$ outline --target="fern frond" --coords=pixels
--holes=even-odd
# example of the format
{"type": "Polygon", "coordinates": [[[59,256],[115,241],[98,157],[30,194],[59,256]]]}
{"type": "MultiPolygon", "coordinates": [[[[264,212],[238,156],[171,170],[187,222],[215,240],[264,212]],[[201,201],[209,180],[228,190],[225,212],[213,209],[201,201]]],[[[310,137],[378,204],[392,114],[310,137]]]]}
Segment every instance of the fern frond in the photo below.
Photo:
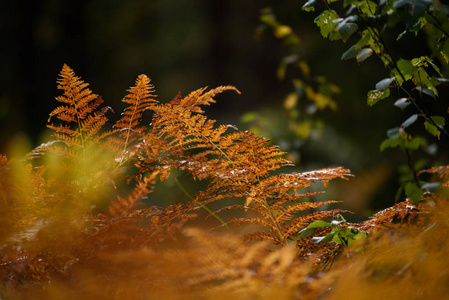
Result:
{"type": "Polygon", "coordinates": [[[138,182],[136,186],[131,192],[129,196],[125,199],[119,196],[117,197],[118,201],[111,203],[109,210],[110,214],[114,217],[118,217],[126,215],[131,213],[131,211],[135,209],[140,203],[141,199],[151,192],[153,188],[156,179],[159,174],[159,171],[155,171],[150,176],[142,178],[144,179],[138,182]]]}
{"type": "Polygon", "coordinates": [[[393,206],[386,209],[380,211],[374,215],[369,218],[369,220],[363,222],[355,225],[359,230],[369,232],[367,233],[372,233],[380,229],[384,229],[390,226],[394,225],[394,223],[398,222],[400,223],[406,220],[409,224],[418,219],[421,215],[425,215],[429,211],[430,207],[425,204],[420,202],[417,206],[412,203],[408,198],[407,200],[396,204],[393,206]]]}
{"type": "Polygon", "coordinates": [[[61,124],[57,126],[50,124],[46,126],[59,134],[54,135],[59,139],[65,141],[69,147],[74,146],[78,146],[82,151],[86,151],[86,143],[93,138],[108,119],[104,116],[111,107],[105,107],[98,111],[95,110],[104,102],[98,95],[93,94],[91,90],[87,88],[88,84],[75,75],[74,71],[64,64],[58,82],[58,88],[64,91],[63,95],[56,97],[57,101],[67,104],[67,105],[58,107],[51,112],[48,121],[54,116],[67,124],[61,124]],[[69,124],[74,122],[78,124],[76,128],[72,128],[69,124]]]}
{"type": "Polygon", "coordinates": [[[300,203],[289,205],[280,209],[277,215],[276,214],[276,219],[281,220],[287,219],[287,220],[292,218],[294,214],[298,213],[299,212],[324,206],[335,203],[340,203],[343,201],[328,200],[330,201],[318,202],[308,202],[300,203]]]}
{"type": "Polygon", "coordinates": [[[418,173],[417,175],[419,175],[423,173],[426,173],[437,174],[438,176],[442,181],[441,186],[445,187],[449,187],[449,165],[443,165],[445,166],[433,167],[427,170],[423,170],[418,173]]]}
{"type": "Polygon", "coordinates": [[[177,105],[182,107],[192,112],[197,113],[205,113],[200,107],[200,105],[208,106],[212,103],[215,103],[214,96],[225,91],[229,90],[233,90],[240,94],[239,90],[232,86],[221,86],[207,92],[203,94],[207,87],[202,88],[192,92],[187,96],[180,100],[177,105]]]}
{"type": "Polygon", "coordinates": [[[272,240],[274,244],[278,245],[281,244],[281,241],[279,237],[274,234],[272,234],[260,231],[254,231],[256,232],[249,233],[244,236],[244,239],[250,241],[259,241],[272,240]]]}
{"type": "Polygon", "coordinates": [[[152,109],[153,106],[157,104],[156,97],[154,94],[154,87],[150,84],[150,80],[147,76],[142,74],[136,79],[135,86],[131,87],[128,91],[129,92],[122,101],[128,104],[122,114],[122,117],[117,121],[113,127],[120,135],[125,140],[121,143],[123,150],[121,160],[124,159],[127,148],[137,139],[142,137],[142,132],[144,129],[139,126],[141,122],[143,112],[152,109]]]}

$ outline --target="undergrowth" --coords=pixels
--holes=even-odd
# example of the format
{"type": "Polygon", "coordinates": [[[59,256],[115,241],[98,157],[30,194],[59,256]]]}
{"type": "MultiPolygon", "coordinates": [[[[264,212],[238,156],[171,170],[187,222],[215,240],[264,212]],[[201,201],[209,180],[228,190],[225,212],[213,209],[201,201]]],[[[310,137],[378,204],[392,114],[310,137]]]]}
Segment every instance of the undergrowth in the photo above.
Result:
{"type": "MultiPolygon", "coordinates": [[[[316,182],[322,182],[324,189],[332,179],[351,177],[350,171],[342,167],[324,169],[300,173],[281,173],[293,163],[283,158],[284,153],[265,139],[231,125],[218,125],[204,115],[203,107],[215,102],[214,96],[225,91],[239,92],[234,86],[223,86],[213,89],[201,88],[183,97],[179,94],[171,101],[164,103],[157,101],[154,88],[146,75],[140,75],[123,100],[127,106],[116,123],[107,129],[108,115],[113,111],[65,64],[57,82],[62,94],[56,100],[62,104],[51,112],[48,127],[54,132],[52,140],[36,148],[21,159],[8,160],[5,155],[0,155],[0,193],[1,297],[7,299],[104,299],[199,298],[228,299],[232,296],[241,299],[314,299],[318,297],[362,299],[376,291],[379,295],[392,295],[398,281],[402,291],[414,287],[416,282],[426,282],[437,278],[435,289],[423,288],[422,294],[445,295],[447,279],[447,247],[437,247],[435,241],[447,242],[447,202],[427,192],[417,204],[407,200],[378,213],[363,223],[353,224],[344,219],[345,211],[335,207],[338,201],[315,202],[313,197],[325,192],[312,192],[306,189],[316,182]],[[188,201],[160,207],[152,203],[151,192],[175,174],[174,170],[180,170],[193,180],[206,182],[207,186],[188,201]],[[218,225],[213,229],[190,222],[199,217],[199,210],[206,210],[218,225]],[[229,209],[241,212],[224,221],[219,215],[229,209]],[[145,125],[142,121],[143,114],[151,115],[151,124],[145,125]],[[379,285],[386,286],[385,293],[378,289],[379,285]],[[240,225],[240,234],[231,225],[240,225]],[[439,264],[438,272],[430,268],[439,264]]],[[[447,186],[447,166],[428,170],[442,177],[447,186]]]]}

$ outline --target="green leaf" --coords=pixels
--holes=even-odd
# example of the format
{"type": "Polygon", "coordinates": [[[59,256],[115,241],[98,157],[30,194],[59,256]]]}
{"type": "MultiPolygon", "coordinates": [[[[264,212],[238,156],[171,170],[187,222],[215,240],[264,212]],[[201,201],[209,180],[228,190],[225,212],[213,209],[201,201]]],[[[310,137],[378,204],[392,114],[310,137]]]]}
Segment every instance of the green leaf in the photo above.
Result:
{"type": "Polygon", "coordinates": [[[435,99],[436,99],[436,93],[435,95],[436,90],[437,89],[428,88],[423,88],[420,86],[416,87],[416,89],[422,93],[431,97],[435,99]],[[433,90],[435,89],[435,90],[435,91],[433,90]]]}
{"type": "Polygon", "coordinates": [[[335,236],[334,234],[332,241],[336,243],[336,244],[343,245],[341,244],[345,245],[346,244],[344,240],[337,234],[335,236]]]}
{"type": "MultiPolygon", "coordinates": [[[[427,121],[425,121],[424,124],[426,130],[431,134],[439,139],[440,139],[440,130],[436,126],[431,123],[427,121]]],[[[432,116],[431,119],[439,126],[444,127],[445,125],[445,120],[443,117],[439,116],[432,116]]]]}
{"type": "Polygon", "coordinates": [[[367,233],[363,231],[359,231],[353,236],[353,240],[355,241],[360,240],[367,237],[367,233]]]}
{"type": "Polygon", "coordinates": [[[380,81],[376,84],[376,89],[380,91],[382,91],[390,86],[390,85],[395,79],[395,77],[390,77],[392,78],[386,78],[380,81]]]}
{"type": "Polygon", "coordinates": [[[380,151],[383,151],[388,148],[394,148],[402,144],[402,140],[398,139],[387,139],[383,141],[380,146],[380,151]]]}
{"type": "Polygon", "coordinates": [[[427,140],[421,137],[416,137],[410,140],[405,140],[403,144],[406,149],[415,150],[420,149],[418,148],[423,147],[427,146],[427,140]]]}
{"type": "Polygon", "coordinates": [[[340,34],[343,41],[344,42],[346,42],[349,38],[358,28],[357,24],[353,23],[349,23],[341,22],[336,28],[340,34]]]}
{"type": "MultiPolygon", "coordinates": [[[[425,17],[426,21],[436,27],[440,27],[441,26],[446,32],[449,31],[448,16],[444,10],[434,7],[432,10],[425,14],[425,17]]],[[[438,32],[442,32],[438,29],[437,30],[438,32]]],[[[441,37],[439,35],[438,39],[441,37]]]]}
{"type": "Polygon", "coordinates": [[[308,11],[314,11],[315,9],[314,4],[315,6],[316,0],[310,0],[308,1],[302,6],[302,10],[310,12],[308,11]]]}
{"type": "Polygon", "coordinates": [[[318,237],[313,237],[312,240],[313,243],[317,244],[323,241],[326,237],[327,236],[322,236],[318,237]]]}
{"type": "Polygon", "coordinates": [[[298,232],[299,236],[305,238],[309,236],[314,232],[316,228],[329,227],[333,226],[332,225],[331,223],[326,222],[322,220],[319,220],[315,221],[310,224],[309,225],[298,232]]]}
{"type": "Polygon", "coordinates": [[[372,16],[373,12],[375,12],[377,7],[377,4],[371,1],[366,0],[364,1],[359,1],[358,9],[361,10],[362,14],[368,16],[372,16]]]}
{"type": "Polygon", "coordinates": [[[298,232],[298,240],[299,238],[299,237],[306,238],[313,234],[315,231],[315,229],[304,228],[298,232]]]}
{"type": "Polygon", "coordinates": [[[321,34],[324,38],[337,39],[339,35],[338,32],[334,32],[334,28],[338,25],[333,21],[339,18],[337,13],[333,10],[329,11],[330,10],[324,10],[314,22],[317,24],[320,29],[321,34]]]}
{"type": "Polygon", "coordinates": [[[396,128],[392,128],[387,130],[387,134],[388,138],[393,139],[398,139],[401,135],[401,128],[399,127],[394,127],[396,128]]]}
{"type": "Polygon", "coordinates": [[[445,125],[445,121],[444,117],[438,116],[433,116],[431,117],[434,122],[439,126],[444,127],[445,125]]]}
{"type": "Polygon", "coordinates": [[[404,110],[409,104],[410,106],[410,102],[408,98],[401,98],[397,100],[396,101],[394,104],[395,106],[401,108],[399,109],[404,110]]]}
{"type": "Polygon", "coordinates": [[[400,11],[406,12],[405,14],[401,14],[401,18],[402,17],[407,29],[409,29],[417,23],[419,19],[424,16],[425,12],[433,1],[431,0],[400,0],[393,3],[393,7],[400,11]]]}
{"type": "Polygon", "coordinates": [[[441,55],[448,65],[449,63],[449,40],[447,39],[445,39],[445,40],[439,48],[438,51],[439,49],[438,53],[441,55]]]}
{"type": "Polygon", "coordinates": [[[362,33],[362,37],[355,45],[355,50],[361,50],[363,47],[368,46],[373,42],[373,39],[371,34],[368,30],[364,30],[362,33]]]}
{"type": "Polygon", "coordinates": [[[418,187],[416,183],[410,182],[406,184],[404,189],[405,191],[406,196],[410,199],[412,203],[417,204],[421,199],[424,193],[424,191],[419,187],[418,187]]]}
{"type": "Polygon", "coordinates": [[[391,73],[396,73],[395,76],[401,86],[403,82],[403,81],[402,77],[403,75],[406,81],[410,79],[411,79],[416,72],[416,70],[411,61],[402,59],[399,59],[397,62],[398,71],[402,74],[402,76],[401,77],[397,71],[393,72],[391,73]]]}
{"type": "Polygon", "coordinates": [[[367,97],[367,103],[369,106],[373,106],[375,104],[380,100],[387,98],[390,94],[390,92],[389,88],[387,88],[381,91],[377,90],[372,90],[368,92],[367,97]]]}
{"type": "Polygon", "coordinates": [[[360,51],[356,50],[355,44],[348,49],[348,50],[344,52],[341,58],[341,60],[348,60],[356,57],[356,56],[359,52],[360,51]]]}
{"type": "Polygon", "coordinates": [[[402,123],[401,126],[402,128],[406,128],[413,124],[418,118],[418,116],[419,115],[415,114],[411,116],[408,119],[402,123]]]}
{"type": "Polygon", "coordinates": [[[322,220],[317,220],[308,225],[307,228],[308,229],[320,228],[325,227],[331,227],[332,225],[332,224],[322,220]]]}
{"type": "Polygon", "coordinates": [[[356,56],[356,58],[358,63],[362,62],[368,58],[373,54],[373,50],[370,48],[364,48],[360,50],[356,56]]]}

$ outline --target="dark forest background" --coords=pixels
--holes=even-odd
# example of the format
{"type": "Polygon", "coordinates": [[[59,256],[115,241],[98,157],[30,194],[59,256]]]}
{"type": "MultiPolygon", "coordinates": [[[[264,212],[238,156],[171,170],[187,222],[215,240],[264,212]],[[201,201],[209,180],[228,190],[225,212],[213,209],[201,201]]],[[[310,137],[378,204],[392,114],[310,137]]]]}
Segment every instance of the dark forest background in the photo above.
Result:
{"type": "MultiPolygon", "coordinates": [[[[121,100],[138,75],[144,73],[152,79],[160,102],[170,101],[180,90],[183,95],[204,86],[235,85],[243,95],[228,93],[219,96],[217,104],[207,109],[207,115],[223,123],[233,123],[243,130],[248,124],[241,122],[241,115],[255,110],[266,117],[269,124],[279,132],[287,130],[282,123],[284,97],[293,90],[290,80],[277,80],[276,71],[282,58],[290,53],[278,39],[268,33],[261,38],[255,39],[261,9],[270,6],[280,22],[289,24],[302,41],[296,51],[300,58],[308,62],[314,74],[323,76],[340,87],[342,92],[335,98],[339,109],[335,111],[327,110],[316,113],[324,122],[325,128],[320,136],[297,145],[300,156],[297,167],[302,170],[342,165],[352,170],[355,175],[351,187],[343,185],[334,195],[354,210],[371,210],[392,204],[397,183],[395,173],[402,157],[393,151],[381,154],[379,147],[388,129],[401,123],[404,117],[399,110],[392,108],[391,100],[382,102],[371,108],[366,105],[366,94],[376,83],[389,75],[377,58],[373,57],[359,67],[355,61],[341,61],[340,57],[350,44],[323,40],[313,21],[317,14],[301,11],[302,2],[289,0],[276,1],[176,0],[129,0],[125,1],[103,0],[80,1],[76,0],[9,1],[0,13],[1,40],[0,97],[0,151],[6,153],[11,142],[26,137],[30,148],[39,145],[45,138],[48,113],[58,105],[54,99],[59,93],[56,87],[56,78],[63,64],[67,64],[89,84],[93,92],[102,96],[106,103],[119,113],[124,106],[121,100]]],[[[424,39],[420,45],[411,45],[405,37],[399,47],[412,51],[426,46],[424,39]]],[[[280,133],[273,136],[274,142],[283,143],[280,133]]]]}

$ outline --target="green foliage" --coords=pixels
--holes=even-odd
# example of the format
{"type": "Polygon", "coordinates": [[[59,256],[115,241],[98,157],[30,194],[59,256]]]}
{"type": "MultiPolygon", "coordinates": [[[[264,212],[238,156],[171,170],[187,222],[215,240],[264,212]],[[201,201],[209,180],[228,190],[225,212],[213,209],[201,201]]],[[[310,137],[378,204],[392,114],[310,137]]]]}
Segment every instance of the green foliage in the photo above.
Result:
{"type": "MultiPolygon", "coordinates": [[[[336,111],[338,106],[334,98],[340,91],[339,87],[329,81],[323,76],[315,75],[307,61],[302,58],[303,43],[301,37],[297,35],[291,27],[278,21],[275,14],[271,8],[266,8],[261,11],[260,20],[262,24],[257,27],[256,38],[261,39],[270,34],[280,42],[284,54],[279,63],[276,74],[279,81],[291,81],[291,89],[285,96],[283,100],[283,112],[272,113],[251,111],[241,117],[242,122],[251,124],[251,130],[272,139],[281,144],[284,149],[289,151],[289,158],[296,163],[300,162],[300,149],[308,140],[319,138],[325,125],[325,121],[320,118],[320,112],[327,110],[336,111]],[[277,129],[275,124],[280,124],[277,129]]],[[[310,6],[315,2],[311,1],[310,6]]]]}
{"type": "Polygon", "coordinates": [[[301,237],[306,237],[310,235],[312,230],[313,231],[320,228],[333,228],[327,235],[314,237],[313,240],[316,243],[323,243],[331,241],[342,247],[348,247],[356,241],[360,240],[367,237],[367,232],[361,231],[355,227],[350,225],[346,225],[346,221],[341,214],[337,214],[334,218],[330,223],[322,220],[318,220],[312,223],[305,228],[299,232],[301,237]]]}
{"type": "MultiPolygon", "coordinates": [[[[442,134],[449,139],[449,135],[445,128],[445,117],[441,113],[429,110],[429,101],[443,101],[439,96],[439,86],[448,82],[441,70],[447,70],[449,51],[447,44],[449,23],[445,8],[435,1],[427,0],[388,0],[379,2],[347,0],[343,1],[325,1],[326,9],[316,18],[315,22],[320,29],[321,35],[332,40],[352,41],[353,45],[342,55],[342,60],[356,59],[359,64],[374,54],[380,58],[388,72],[387,77],[379,81],[372,90],[367,93],[367,105],[372,106],[383,100],[398,94],[399,98],[393,104],[406,113],[414,110],[399,127],[388,130],[387,134],[388,138],[381,143],[380,147],[381,151],[390,148],[399,148],[405,154],[412,178],[400,183],[399,192],[403,191],[415,203],[420,199],[423,193],[421,181],[417,178],[418,170],[414,168],[412,160],[412,152],[417,152],[424,149],[429,143],[429,138],[416,135],[416,126],[410,126],[419,120],[426,131],[430,134],[430,138],[435,137],[439,140],[442,134]],[[425,36],[432,51],[420,55],[411,59],[402,56],[403,51],[395,43],[406,35],[410,38],[421,39],[425,36]],[[340,18],[330,5],[341,4],[342,8],[346,10],[345,19],[340,18]],[[397,38],[396,42],[388,40],[385,36],[396,34],[397,38]],[[395,33],[398,27],[404,30],[399,34],[395,33]],[[357,32],[359,39],[354,38],[357,32]],[[352,25],[348,29],[347,24],[352,25]]],[[[315,2],[308,2],[302,9],[310,11],[315,2]]]]}

